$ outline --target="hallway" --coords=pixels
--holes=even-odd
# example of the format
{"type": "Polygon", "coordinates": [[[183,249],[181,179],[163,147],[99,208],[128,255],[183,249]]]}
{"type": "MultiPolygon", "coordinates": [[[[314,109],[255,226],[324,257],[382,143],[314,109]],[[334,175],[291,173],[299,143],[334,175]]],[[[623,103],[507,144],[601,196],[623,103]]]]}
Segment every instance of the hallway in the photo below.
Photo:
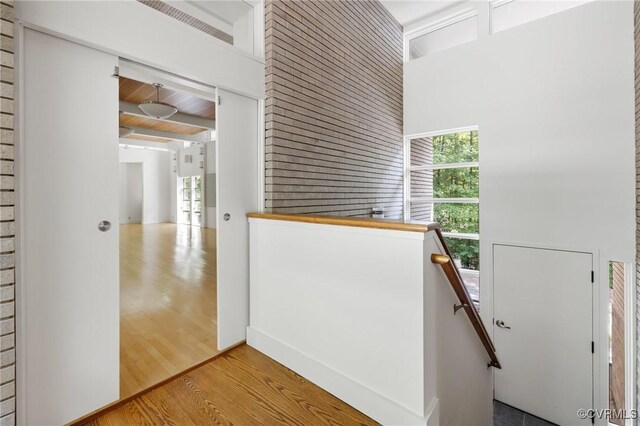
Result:
{"type": "Polygon", "coordinates": [[[215,355],[217,351],[216,344],[216,234],[214,229],[164,223],[147,225],[129,224],[120,226],[120,358],[120,397],[124,398],[153,385],[215,355]]]}

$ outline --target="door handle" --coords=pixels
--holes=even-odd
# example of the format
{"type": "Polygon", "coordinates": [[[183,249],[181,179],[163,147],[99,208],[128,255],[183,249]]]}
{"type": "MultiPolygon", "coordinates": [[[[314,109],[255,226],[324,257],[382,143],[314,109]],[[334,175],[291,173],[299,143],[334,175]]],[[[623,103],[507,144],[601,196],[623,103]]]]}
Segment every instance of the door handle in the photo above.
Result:
{"type": "Polygon", "coordinates": [[[511,329],[511,327],[506,325],[503,320],[498,320],[497,319],[496,324],[499,328],[507,329],[511,329]]]}
{"type": "Polygon", "coordinates": [[[102,232],[106,232],[110,230],[111,228],[111,222],[107,221],[100,221],[98,225],[98,229],[102,232]]]}
{"type": "Polygon", "coordinates": [[[224,221],[229,221],[231,216],[230,215],[229,213],[225,213],[223,216],[224,221]]]}

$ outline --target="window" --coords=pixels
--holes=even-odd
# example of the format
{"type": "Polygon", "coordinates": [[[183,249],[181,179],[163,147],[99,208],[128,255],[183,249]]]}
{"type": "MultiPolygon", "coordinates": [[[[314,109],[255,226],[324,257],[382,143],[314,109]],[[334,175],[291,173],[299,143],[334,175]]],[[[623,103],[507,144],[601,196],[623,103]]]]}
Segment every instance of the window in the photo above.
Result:
{"type": "Polygon", "coordinates": [[[465,281],[477,280],[477,272],[479,268],[479,142],[477,129],[413,139],[409,141],[407,176],[406,178],[408,199],[405,215],[409,220],[420,221],[439,222],[456,263],[466,272],[465,281]]]}
{"type": "Polygon", "coordinates": [[[496,0],[491,5],[491,29],[493,33],[501,31],[521,25],[542,18],[552,15],[583,4],[590,0],[547,1],[515,0],[496,0]]]}
{"type": "Polygon", "coordinates": [[[407,39],[407,47],[408,51],[405,54],[407,60],[412,60],[454,47],[467,42],[478,39],[478,26],[477,15],[473,12],[468,12],[462,15],[451,17],[434,25],[406,35],[407,39]]]}
{"type": "Polygon", "coordinates": [[[187,177],[178,178],[178,205],[179,223],[197,226],[202,226],[202,176],[191,176],[187,177]]]}

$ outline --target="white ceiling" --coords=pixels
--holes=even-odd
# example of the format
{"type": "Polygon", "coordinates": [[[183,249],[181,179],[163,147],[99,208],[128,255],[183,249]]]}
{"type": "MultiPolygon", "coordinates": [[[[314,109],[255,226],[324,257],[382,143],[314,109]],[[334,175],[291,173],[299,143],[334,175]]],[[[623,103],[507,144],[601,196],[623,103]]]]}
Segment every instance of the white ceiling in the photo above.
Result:
{"type": "Polygon", "coordinates": [[[464,2],[459,0],[380,0],[383,5],[395,18],[399,23],[403,26],[428,16],[436,14],[455,5],[464,2]]]}

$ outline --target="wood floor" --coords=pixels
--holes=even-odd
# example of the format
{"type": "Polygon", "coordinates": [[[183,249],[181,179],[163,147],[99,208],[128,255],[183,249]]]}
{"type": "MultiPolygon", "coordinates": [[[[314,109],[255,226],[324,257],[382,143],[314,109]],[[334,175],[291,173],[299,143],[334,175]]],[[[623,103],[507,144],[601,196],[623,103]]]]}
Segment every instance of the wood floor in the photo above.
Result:
{"type": "Polygon", "coordinates": [[[373,425],[377,423],[345,403],[276,362],[245,344],[222,354],[214,360],[195,370],[130,401],[107,413],[86,423],[90,425],[213,425],[270,425],[279,424],[302,425],[373,425]]]}
{"type": "Polygon", "coordinates": [[[121,399],[132,395],[209,358],[217,353],[216,343],[216,263],[215,230],[174,224],[154,224],[148,225],[129,224],[120,226],[120,292],[121,374],[120,385],[121,399]]]}

